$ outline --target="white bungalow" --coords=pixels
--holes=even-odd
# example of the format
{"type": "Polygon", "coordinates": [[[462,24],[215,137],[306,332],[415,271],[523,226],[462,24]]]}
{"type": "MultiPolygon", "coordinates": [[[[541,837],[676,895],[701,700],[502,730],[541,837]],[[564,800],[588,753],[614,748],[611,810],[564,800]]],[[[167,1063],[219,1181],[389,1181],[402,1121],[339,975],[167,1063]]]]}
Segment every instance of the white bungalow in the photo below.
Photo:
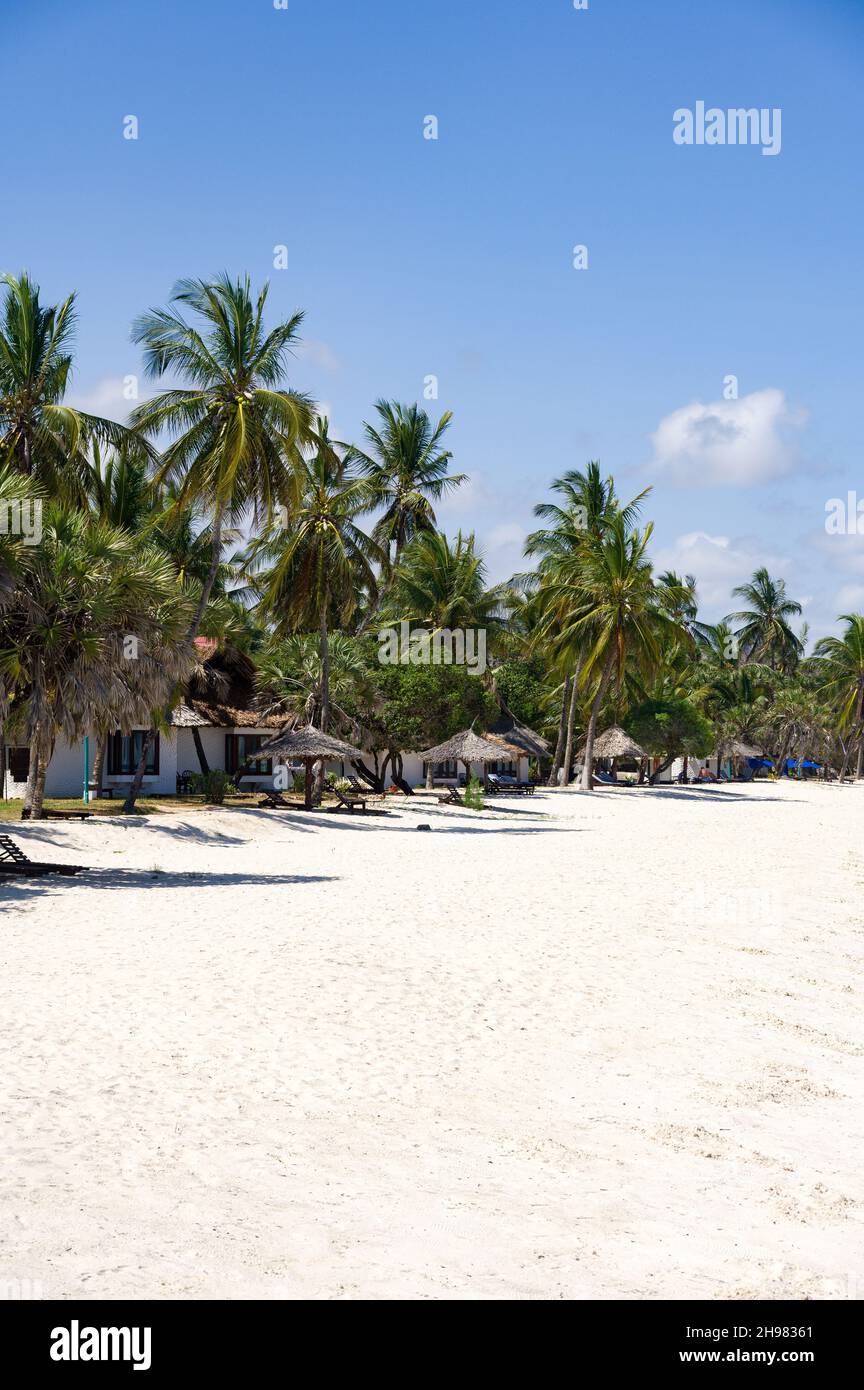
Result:
{"type": "MultiPolygon", "coordinates": [[[[189,773],[218,768],[232,774],[248,762],[247,774],[240,785],[273,785],[273,760],[253,758],[257,749],[293,720],[284,717],[263,719],[254,709],[254,666],[241,652],[214,652],[212,644],[201,644],[203,661],[187,692],[187,699],[173,711],[171,733],[157,734],[142,785],[142,795],[174,795],[189,773]]],[[[107,738],[101,781],[102,795],[115,798],[125,796],[134,775],[147,731],[141,728],[111,733],[107,738]]],[[[58,738],[48,767],[45,792],[47,798],[82,798],[84,790],[85,752],[83,738],[73,743],[58,738]]],[[[4,800],[24,797],[29,761],[29,748],[6,744],[3,749],[1,795],[4,800]]],[[[93,779],[99,750],[97,737],[92,734],[89,740],[90,796],[97,795],[93,779]]]]}

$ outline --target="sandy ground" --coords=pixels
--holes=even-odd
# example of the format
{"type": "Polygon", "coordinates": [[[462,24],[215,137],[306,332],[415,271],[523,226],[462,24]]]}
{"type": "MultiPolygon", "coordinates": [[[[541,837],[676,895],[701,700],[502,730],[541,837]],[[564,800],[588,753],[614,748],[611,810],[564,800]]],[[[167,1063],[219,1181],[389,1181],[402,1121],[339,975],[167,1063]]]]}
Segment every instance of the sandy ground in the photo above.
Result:
{"type": "Polygon", "coordinates": [[[86,876],[2,883],[0,1285],[29,1281],[47,1297],[233,1297],[458,1299],[864,1297],[864,937],[861,840],[864,787],[763,786],[545,794],[479,814],[401,801],[387,819],[216,809],[139,821],[5,826],[33,856],[91,865],[86,876]]]}

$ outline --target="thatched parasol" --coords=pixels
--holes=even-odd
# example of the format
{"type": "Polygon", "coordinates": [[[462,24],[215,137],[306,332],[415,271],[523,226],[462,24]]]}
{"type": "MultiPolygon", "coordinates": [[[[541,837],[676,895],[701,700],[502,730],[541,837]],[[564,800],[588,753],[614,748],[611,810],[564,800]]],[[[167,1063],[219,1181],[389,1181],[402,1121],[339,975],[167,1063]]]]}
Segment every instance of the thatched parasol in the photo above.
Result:
{"type": "Polygon", "coordinates": [[[734,758],[748,759],[749,758],[760,758],[763,756],[761,752],[753,747],[739,740],[734,740],[720,746],[719,752],[724,753],[734,758]]]}
{"type": "MultiPolygon", "coordinates": [[[[624,757],[639,759],[647,756],[644,750],[619,726],[615,725],[605,731],[595,739],[593,747],[593,758],[598,759],[608,759],[624,757]]],[[[583,747],[580,755],[584,761],[585,748],[583,747]]]]}
{"type": "Polygon", "coordinates": [[[521,756],[521,749],[502,740],[493,741],[478,734],[472,729],[466,729],[442,743],[418,755],[426,762],[437,763],[451,760],[463,762],[470,777],[470,763],[478,762],[484,765],[484,778],[487,763],[500,761],[504,756],[517,759],[521,756]]]}
{"type": "Polygon", "coordinates": [[[310,724],[304,728],[278,735],[257,750],[256,757],[282,755],[301,759],[305,765],[305,809],[312,810],[312,764],[319,760],[351,760],[363,757],[361,751],[344,741],[334,737],[310,724]]]}
{"type": "Polygon", "coordinates": [[[528,727],[519,723],[512,715],[504,714],[486,731],[487,737],[496,742],[502,742],[520,750],[523,755],[538,759],[548,755],[550,746],[547,740],[528,727]]]}

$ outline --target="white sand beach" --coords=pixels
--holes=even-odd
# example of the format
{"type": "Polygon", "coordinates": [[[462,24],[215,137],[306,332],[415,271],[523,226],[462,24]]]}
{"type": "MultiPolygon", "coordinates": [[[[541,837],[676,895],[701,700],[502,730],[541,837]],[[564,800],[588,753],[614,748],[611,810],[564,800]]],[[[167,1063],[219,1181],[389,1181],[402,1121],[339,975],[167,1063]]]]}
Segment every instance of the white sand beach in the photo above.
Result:
{"type": "Polygon", "coordinates": [[[226,810],[168,813],[147,819],[3,825],[33,857],[92,865],[86,876],[2,881],[2,1200],[0,1281],[37,1281],[45,1298],[579,1299],[584,1298],[855,1298],[864,1295],[864,909],[862,905],[862,787],[763,785],[543,794],[480,814],[394,799],[389,818],[226,810]]]}

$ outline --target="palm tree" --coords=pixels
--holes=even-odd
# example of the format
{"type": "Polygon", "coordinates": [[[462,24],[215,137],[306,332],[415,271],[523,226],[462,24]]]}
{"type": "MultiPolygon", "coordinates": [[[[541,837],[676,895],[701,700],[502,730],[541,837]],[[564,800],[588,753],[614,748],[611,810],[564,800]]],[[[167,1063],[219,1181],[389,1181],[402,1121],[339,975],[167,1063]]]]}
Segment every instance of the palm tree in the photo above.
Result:
{"type": "MultiPolygon", "coordinates": [[[[303,721],[322,727],[324,665],[318,634],[300,633],[283,638],[273,638],[256,656],[257,705],[264,723],[279,715],[302,713],[303,721]]],[[[353,712],[357,705],[372,698],[372,686],[369,665],[359,639],[341,632],[334,632],[328,638],[328,714],[334,711],[346,730],[354,731],[356,721],[353,712]]]]}
{"type": "Polygon", "coordinates": [[[372,536],[383,552],[385,578],[399,561],[404,549],[416,535],[434,530],[437,521],[432,503],[466,481],[466,474],[449,474],[447,470],[452,455],[441,443],[452,419],[452,412],[446,412],[434,426],[427,413],[417,406],[379,400],[374,404],[380,420],[377,427],[364,422],[365,451],[355,447],[350,453],[368,479],[376,505],[385,508],[375,527],[372,536]]]}
{"type": "MultiPolygon", "coordinates": [[[[590,460],[585,471],[570,470],[552,482],[551,489],[562,500],[538,504],[534,509],[534,515],[548,524],[528,535],[524,552],[528,557],[540,556],[535,582],[541,586],[541,597],[548,609],[549,631],[557,630],[561,615],[548,602],[554,590],[554,579],[563,566],[572,577],[574,559],[590,544],[602,538],[613,518],[620,515],[628,528],[634,524],[643,500],[651,492],[648,487],[623,506],[617,499],[613,477],[602,477],[599,461],[590,460]],[[543,588],[545,581],[553,580],[552,587],[543,588]]],[[[570,652],[564,678],[558,741],[548,781],[549,785],[556,785],[562,761],[565,771],[565,784],[569,783],[573,757],[574,735],[579,694],[582,654],[576,651],[574,663],[570,652]]]]}
{"type": "Polygon", "coordinates": [[[728,616],[727,621],[741,624],[736,635],[740,644],[743,660],[767,661],[772,670],[792,671],[803,652],[803,644],[789,624],[790,619],[803,613],[801,605],[787,597],[785,581],[772,579],[764,566],[753,574],[751,581],[733,589],[733,595],[741,598],[751,606],[728,616]]]}
{"type": "Polygon", "coordinates": [[[157,503],[157,496],[151,480],[147,463],[139,451],[124,446],[119,450],[110,452],[104,457],[97,440],[92,448],[87,504],[92,514],[107,524],[119,527],[138,534],[151,522],[157,503]]]}
{"type": "Polygon", "coordinates": [[[13,698],[15,730],[30,744],[30,768],[23,813],[40,816],[47,766],[57,734],[77,737],[95,727],[101,735],[111,727],[127,727],[147,717],[164,685],[166,672],[175,680],[186,674],[190,664],[183,637],[189,618],[189,605],[177,592],[173,572],[163,557],[129,533],[92,518],[82,510],[52,504],[45,508],[42,539],[3,616],[0,684],[13,698]],[[126,656],[126,634],[134,634],[138,642],[134,654],[126,656]]]}
{"type": "Polygon", "coordinates": [[[663,641],[675,632],[676,625],[661,608],[646,552],[653,528],[650,524],[641,532],[629,529],[624,515],[612,516],[603,534],[560,566],[549,587],[554,607],[563,618],[560,641],[563,651],[574,650],[582,654],[581,685],[591,693],[581,789],[593,790],[593,749],[599,712],[610,686],[622,687],[628,663],[649,680],[662,661],[663,641]]]}
{"type": "MultiPolygon", "coordinates": [[[[176,484],[177,506],[199,503],[210,509],[210,560],[185,641],[190,657],[221,562],[225,525],[250,512],[257,527],[271,521],[277,507],[291,496],[300,459],[299,446],[311,428],[312,406],[307,396],[280,386],[303,313],[296,313],[267,332],[263,324],[268,285],[253,299],[249,277],[233,280],[225,274],[213,280],[183,279],[173,289],[170,308],[149,310],[133,326],[133,340],[143,345],[146,375],[156,379],[172,371],[188,384],[164,391],[133,412],[133,422],[144,434],[170,436],[155,482],[176,484]],[[190,310],[194,320],[188,323],[181,310],[190,310]]],[[[139,793],[150,745],[147,739],[123,810],[131,812],[139,793]]],[[[176,682],[166,688],[166,716],[176,696],[176,682]]]]}
{"type": "Polygon", "coordinates": [[[71,347],[76,321],[73,293],[59,305],[42,306],[39,288],[25,272],[16,278],[8,274],[0,276],[5,292],[0,313],[0,461],[7,460],[23,475],[37,479],[50,495],[80,502],[84,498],[90,477],[87,442],[94,438],[115,446],[148,450],[124,426],[69,406],[63,402],[72,369],[71,347]]]}
{"type": "Polygon", "coordinates": [[[418,534],[403,554],[399,564],[393,571],[392,585],[384,609],[384,616],[394,621],[406,621],[438,631],[472,628],[484,630],[494,640],[504,628],[506,589],[504,585],[489,586],[485,562],[477,551],[474,534],[463,536],[460,530],[454,544],[441,532],[418,534]]]}
{"type": "MultiPolygon", "coordinates": [[[[16,663],[9,653],[10,633],[13,617],[33,627],[39,615],[39,607],[28,578],[38,557],[38,547],[30,543],[22,525],[4,524],[0,531],[0,650],[0,776],[2,776],[5,747],[3,731],[8,712],[9,700],[16,681],[16,663]]],[[[0,513],[9,523],[23,505],[29,509],[34,503],[43,504],[38,490],[31,479],[23,477],[14,467],[0,464],[0,513]]]]}
{"type": "MultiPolygon", "coordinates": [[[[327,419],[318,422],[310,456],[301,458],[297,467],[295,498],[287,510],[285,529],[273,531],[250,548],[251,569],[262,571],[256,583],[261,600],[261,614],[273,621],[278,634],[317,630],[321,665],[320,726],[326,732],[330,710],[330,661],[329,632],[332,621],[347,627],[365,597],[373,603],[377,592],[374,564],[380,562],[382,556],[375,542],[360,529],[357,522],[373,505],[368,480],[354,472],[351,459],[340,457],[339,449],[329,437],[327,419]]],[[[319,783],[323,782],[323,763],[319,783]]]]}
{"type": "Polygon", "coordinates": [[[856,779],[864,778],[864,617],[860,614],[843,614],[840,620],[847,625],[842,637],[825,637],[817,643],[813,654],[820,664],[818,676],[820,690],[838,710],[840,730],[852,727],[858,740],[856,779]]]}

